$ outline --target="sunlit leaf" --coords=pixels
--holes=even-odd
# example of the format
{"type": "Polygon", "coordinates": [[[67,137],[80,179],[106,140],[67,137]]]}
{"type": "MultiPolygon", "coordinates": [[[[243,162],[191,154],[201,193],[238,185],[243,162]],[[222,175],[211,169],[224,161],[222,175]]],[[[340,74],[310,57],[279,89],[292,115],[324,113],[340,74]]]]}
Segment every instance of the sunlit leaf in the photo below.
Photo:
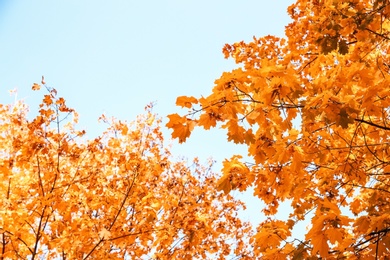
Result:
{"type": "Polygon", "coordinates": [[[177,97],[176,104],[177,105],[183,107],[191,108],[192,106],[192,104],[197,104],[198,102],[198,101],[195,97],[179,96],[181,97],[177,97]]]}

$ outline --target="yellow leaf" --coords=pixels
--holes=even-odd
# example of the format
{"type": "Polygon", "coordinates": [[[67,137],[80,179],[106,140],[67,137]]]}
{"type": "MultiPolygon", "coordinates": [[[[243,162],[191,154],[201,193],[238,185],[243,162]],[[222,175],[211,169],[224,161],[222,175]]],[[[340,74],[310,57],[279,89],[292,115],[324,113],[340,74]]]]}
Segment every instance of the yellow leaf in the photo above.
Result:
{"type": "Polygon", "coordinates": [[[111,236],[111,232],[106,229],[107,228],[103,228],[99,233],[99,237],[102,239],[109,239],[111,236]]]}

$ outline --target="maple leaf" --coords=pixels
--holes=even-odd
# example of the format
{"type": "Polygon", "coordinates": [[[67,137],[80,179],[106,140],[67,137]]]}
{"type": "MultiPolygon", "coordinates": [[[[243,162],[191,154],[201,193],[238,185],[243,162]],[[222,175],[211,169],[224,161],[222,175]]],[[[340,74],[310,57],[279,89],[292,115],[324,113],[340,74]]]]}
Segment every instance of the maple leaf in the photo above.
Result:
{"type": "Polygon", "coordinates": [[[217,115],[215,113],[211,112],[203,114],[199,117],[198,124],[203,126],[206,130],[210,129],[211,127],[215,127],[217,122],[217,115]]]}
{"type": "Polygon", "coordinates": [[[219,179],[217,183],[217,190],[220,191],[224,191],[225,194],[227,194],[232,190],[232,186],[230,180],[230,175],[225,175],[219,179]]]}
{"type": "Polygon", "coordinates": [[[184,142],[190,135],[192,131],[196,124],[196,122],[192,120],[185,117],[181,117],[177,114],[173,114],[171,115],[167,115],[170,120],[166,125],[168,127],[173,129],[172,137],[174,138],[178,138],[180,143],[184,142]]]}
{"type": "Polygon", "coordinates": [[[37,91],[35,90],[40,90],[41,86],[39,85],[40,84],[34,83],[32,87],[32,90],[37,91]]]}
{"type": "Polygon", "coordinates": [[[338,244],[342,244],[343,238],[343,234],[339,231],[341,230],[335,229],[329,229],[325,231],[327,238],[329,238],[329,242],[333,244],[340,243],[338,244]]]}
{"type": "Polygon", "coordinates": [[[49,105],[53,104],[53,100],[51,95],[44,95],[43,103],[47,104],[45,105],[49,105]]]}
{"type": "Polygon", "coordinates": [[[349,116],[346,109],[344,108],[343,108],[340,110],[339,119],[336,123],[341,126],[341,127],[345,129],[348,128],[348,125],[354,123],[354,119],[349,116]]]}
{"type": "Polygon", "coordinates": [[[318,252],[321,257],[326,257],[330,254],[328,252],[329,250],[328,239],[326,235],[323,233],[317,233],[317,235],[312,237],[311,242],[313,245],[313,252],[318,252]]]}
{"type": "Polygon", "coordinates": [[[327,54],[337,49],[338,41],[339,40],[335,37],[325,36],[324,37],[318,40],[318,44],[319,43],[321,48],[321,52],[324,54],[327,54]]]}
{"type": "Polygon", "coordinates": [[[343,55],[347,54],[349,49],[346,41],[344,40],[342,40],[338,42],[338,52],[343,55]]]}
{"type": "Polygon", "coordinates": [[[103,239],[109,239],[111,236],[111,232],[109,231],[105,228],[103,228],[99,233],[99,237],[101,237],[103,239]]]}
{"type": "Polygon", "coordinates": [[[198,102],[198,101],[195,97],[179,96],[181,97],[177,97],[176,104],[177,105],[183,107],[191,108],[192,106],[192,104],[197,104],[198,102]]]}
{"type": "Polygon", "coordinates": [[[236,120],[230,120],[230,121],[223,125],[222,128],[227,128],[228,130],[228,141],[232,141],[235,143],[239,144],[246,143],[250,143],[254,141],[254,136],[252,132],[252,129],[246,130],[244,127],[240,126],[236,120]]]}

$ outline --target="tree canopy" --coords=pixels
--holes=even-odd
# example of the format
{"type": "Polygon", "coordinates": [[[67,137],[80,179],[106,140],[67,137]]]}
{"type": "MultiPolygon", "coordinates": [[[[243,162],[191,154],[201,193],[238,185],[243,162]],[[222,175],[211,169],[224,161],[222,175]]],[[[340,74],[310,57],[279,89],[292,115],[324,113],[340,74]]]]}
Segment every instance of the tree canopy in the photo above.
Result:
{"type": "Polygon", "coordinates": [[[221,127],[227,133],[227,141],[246,145],[248,154],[234,154],[223,162],[220,176],[211,170],[213,162],[203,165],[196,159],[190,164],[183,160],[175,160],[164,145],[160,119],[152,112],[152,106],[148,106],[145,113],[130,123],[103,116],[99,119],[109,127],[100,137],[89,139],[84,131],[77,128],[78,114],[42,80],[41,84],[36,83],[31,87],[38,92],[44,85],[46,92],[35,116],[29,120],[27,105],[20,101],[0,106],[0,259],[194,259],[258,258],[265,259],[385,259],[390,258],[390,90],[389,86],[390,60],[390,2],[386,0],[298,0],[287,9],[292,21],[286,26],[285,37],[266,36],[224,45],[223,54],[237,63],[237,68],[224,73],[216,81],[211,93],[205,97],[179,96],[175,104],[188,110],[182,114],[170,114],[167,126],[180,142],[185,142],[195,127],[221,127]],[[230,196],[231,190],[246,191],[250,186],[266,206],[261,212],[268,217],[252,232],[251,225],[238,218],[238,212],[244,205],[230,196]],[[282,202],[291,205],[291,212],[287,219],[278,219],[276,215],[282,202]],[[293,237],[294,227],[303,222],[310,224],[302,237],[293,237]]]}
{"type": "Polygon", "coordinates": [[[225,72],[217,79],[210,95],[203,97],[181,96],[177,98],[177,105],[189,109],[185,115],[171,114],[167,126],[173,130],[172,136],[184,143],[195,127],[202,127],[207,130],[220,125],[226,131],[228,141],[247,145],[249,163],[236,155],[224,163],[223,174],[218,183],[218,188],[227,194],[234,189],[242,191],[253,185],[255,195],[265,202],[266,208],[262,212],[269,217],[259,225],[251,240],[255,255],[264,259],[316,259],[320,257],[326,259],[384,259],[390,256],[390,149],[390,58],[389,54],[390,2],[386,0],[298,0],[287,9],[292,21],[286,28],[284,38],[272,36],[256,37],[250,42],[240,42],[224,45],[223,52],[226,58],[233,58],[239,66],[231,71],[225,72]],[[300,221],[311,221],[303,239],[291,237],[293,227],[300,221]],[[275,215],[281,202],[288,202],[293,209],[287,220],[276,219],[275,215]]]}
{"type": "MultiPolygon", "coordinates": [[[[168,148],[164,147],[160,124],[161,120],[152,113],[152,106],[148,106],[144,115],[129,123],[103,116],[99,119],[109,126],[100,137],[88,139],[84,130],[77,130],[77,112],[66,105],[65,99],[57,96],[57,91],[49,87],[42,81],[47,90],[36,116],[29,120],[27,115],[28,107],[21,101],[8,105],[0,104],[0,259],[177,259],[210,258],[223,259],[236,257],[245,258],[251,256],[245,241],[251,230],[249,224],[241,221],[237,216],[242,204],[230,197],[215,192],[216,176],[211,170],[212,162],[203,166],[196,158],[190,165],[185,160],[179,161],[173,159],[168,148]]],[[[32,88],[38,91],[42,85],[35,83],[32,88]]]]}

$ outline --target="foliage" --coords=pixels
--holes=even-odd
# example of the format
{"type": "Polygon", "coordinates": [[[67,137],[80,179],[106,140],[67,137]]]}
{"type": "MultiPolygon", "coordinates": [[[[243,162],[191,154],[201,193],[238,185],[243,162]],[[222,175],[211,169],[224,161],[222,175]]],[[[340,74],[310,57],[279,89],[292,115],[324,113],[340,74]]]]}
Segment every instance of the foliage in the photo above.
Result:
{"type": "Polygon", "coordinates": [[[223,52],[226,58],[231,57],[239,64],[239,68],[221,74],[209,96],[198,98],[182,96],[177,99],[177,105],[189,108],[189,113],[183,116],[176,114],[170,115],[167,126],[173,129],[173,136],[183,142],[189,137],[193,128],[198,125],[206,130],[219,124],[227,131],[228,141],[246,145],[252,162],[239,164],[236,156],[226,162],[224,174],[218,187],[226,193],[233,189],[245,190],[248,186],[254,186],[254,194],[263,200],[267,205],[263,211],[269,218],[258,227],[258,232],[251,239],[256,255],[268,259],[304,259],[313,258],[384,259],[390,257],[390,113],[390,55],[390,2],[386,0],[298,0],[287,9],[292,21],[286,28],[286,38],[268,36],[253,39],[250,43],[241,42],[225,45],[223,52]],[[290,233],[297,223],[308,219],[312,220],[303,240],[294,239],[290,233]],[[278,220],[274,216],[281,202],[289,202],[293,210],[286,221],[278,220]]]}
{"type": "MultiPolygon", "coordinates": [[[[250,227],[236,216],[241,207],[240,203],[215,192],[216,179],[210,170],[212,164],[203,166],[196,160],[189,167],[185,161],[173,161],[168,149],[163,147],[163,138],[160,128],[160,121],[151,111],[150,105],[145,114],[130,124],[102,116],[101,120],[110,126],[100,137],[90,140],[85,137],[85,131],[76,130],[77,122],[77,113],[67,106],[64,99],[57,97],[57,91],[44,85],[49,92],[44,96],[38,115],[30,121],[27,117],[27,107],[21,100],[12,105],[0,105],[0,244],[0,259],[176,259],[205,259],[210,257],[224,259],[233,255],[246,258],[249,254],[244,243],[250,227]]],[[[33,90],[39,90],[42,85],[34,83],[33,90]]]]}

